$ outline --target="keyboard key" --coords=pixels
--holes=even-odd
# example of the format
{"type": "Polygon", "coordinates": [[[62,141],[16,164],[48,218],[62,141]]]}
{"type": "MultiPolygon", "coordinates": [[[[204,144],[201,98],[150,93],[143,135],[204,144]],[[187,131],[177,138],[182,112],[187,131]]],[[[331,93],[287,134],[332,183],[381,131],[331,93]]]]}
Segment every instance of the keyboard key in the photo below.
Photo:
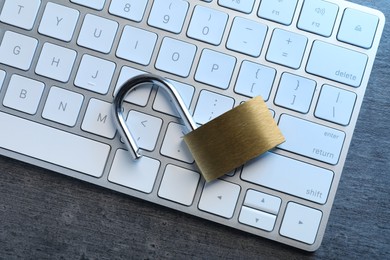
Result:
{"type": "Polygon", "coordinates": [[[0,70],[0,92],[3,85],[4,80],[6,75],[6,72],[2,70],[0,70]]]}
{"type": "Polygon", "coordinates": [[[226,7],[245,13],[249,13],[252,11],[255,0],[238,1],[224,0],[218,0],[218,4],[222,6],[226,7]]]}
{"type": "Polygon", "coordinates": [[[295,203],[289,202],[287,206],[285,214],[283,218],[280,230],[280,235],[288,237],[309,244],[314,244],[315,240],[321,220],[322,216],[322,212],[318,210],[295,203]]]}
{"type": "MultiPolygon", "coordinates": [[[[166,91],[159,88],[155,99],[153,105],[153,109],[168,114],[178,117],[179,117],[177,110],[174,106],[173,102],[171,98],[166,92],[166,91]]],[[[194,93],[195,90],[193,86],[176,81],[172,80],[168,80],[175,86],[176,89],[179,93],[187,108],[189,109],[194,93]]]]}
{"type": "Polygon", "coordinates": [[[60,5],[49,2],[46,6],[38,29],[39,33],[61,40],[69,42],[72,38],[79,16],[79,11],[60,5]]]}
{"type": "Polygon", "coordinates": [[[179,167],[169,164],[166,168],[160,186],[158,193],[158,196],[187,206],[190,206],[193,202],[195,194],[200,178],[200,174],[196,172],[192,171],[179,167]]]}
{"type": "Polygon", "coordinates": [[[163,142],[161,149],[161,153],[165,156],[169,157],[185,162],[193,164],[194,160],[188,148],[183,139],[183,137],[188,131],[185,126],[175,123],[171,122],[168,126],[163,142]]]}
{"type": "Polygon", "coordinates": [[[345,133],[341,131],[291,116],[284,114],[280,118],[279,123],[279,127],[284,136],[286,141],[277,147],[299,154],[334,165],[338,163],[339,158],[345,137],[345,133]],[[310,142],[306,141],[310,139],[310,142]]]}
{"type": "Polygon", "coordinates": [[[111,14],[119,16],[133,21],[140,22],[142,19],[144,15],[146,6],[148,2],[148,0],[111,0],[109,11],[111,14]]]}
{"type": "Polygon", "coordinates": [[[205,184],[200,199],[198,206],[200,210],[208,212],[226,218],[232,218],[237,202],[240,192],[240,186],[226,181],[220,180],[216,180],[205,184]]]}
{"type": "Polygon", "coordinates": [[[92,98],[89,102],[83,121],[81,127],[82,130],[88,132],[111,139],[115,137],[116,129],[112,123],[114,119],[112,111],[112,104],[107,102],[92,98]]]}
{"type": "Polygon", "coordinates": [[[33,38],[20,34],[9,31],[6,31],[3,37],[0,47],[0,63],[24,70],[28,70],[30,67],[37,47],[38,41],[34,38],[33,38]]]}
{"type": "Polygon", "coordinates": [[[72,126],[76,124],[77,119],[79,115],[82,104],[84,98],[83,95],[67,90],[57,87],[53,86],[50,90],[43,110],[42,117],[65,125],[72,126]]]}
{"type": "Polygon", "coordinates": [[[331,35],[337,15],[338,11],[338,5],[325,1],[321,0],[305,0],[298,23],[298,28],[321,35],[327,37],[331,35]]]}
{"type": "Polygon", "coordinates": [[[228,18],[228,14],[213,9],[201,6],[196,6],[194,10],[188,30],[187,35],[192,38],[202,41],[215,45],[219,45],[221,42],[228,18]]]}
{"type": "Polygon", "coordinates": [[[267,26],[256,22],[251,20],[245,19],[237,16],[234,20],[229,36],[227,43],[227,48],[246,54],[250,55],[254,57],[258,57],[259,56],[264,43],[264,41],[267,31],[267,26]]]}
{"type": "Polygon", "coordinates": [[[213,51],[208,49],[204,49],[201,56],[195,76],[195,80],[207,84],[223,89],[227,89],[229,86],[232,74],[235,66],[236,60],[233,56],[231,56],[218,52],[213,51]]]}
{"type": "Polygon", "coordinates": [[[45,43],[43,46],[37,65],[35,71],[38,74],[50,78],[63,82],[67,82],[68,81],[77,55],[75,51],[73,50],[49,43],[45,43]]]}
{"type": "Polygon", "coordinates": [[[96,177],[101,177],[105,167],[110,150],[110,146],[105,144],[40,124],[7,114],[0,112],[0,122],[2,122],[2,127],[0,127],[0,136],[6,136],[10,138],[0,138],[0,146],[5,149],[11,150],[19,153],[28,156],[69,169],[96,177]],[[30,134],[25,134],[27,129],[30,134]]]}
{"type": "MultiPolygon", "coordinates": [[[[146,106],[147,103],[151,92],[152,86],[153,85],[143,85],[142,87],[138,87],[132,90],[124,100],[127,102],[141,106],[146,106]]],[[[146,72],[129,67],[125,66],[121,68],[121,70],[115,89],[114,93],[116,94],[121,86],[129,79],[138,75],[145,74],[146,72]]]]}
{"type": "Polygon", "coordinates": [[[316,75],[352,86],[356,87],[360,86],[367,62],[368,58],[367,55],[348,49],[320,41],[315,41],[312,48],[306,68],[306,72],[316,75]]]}
{"type": "Polygon", "coordinates": [[[44,88],[44,83],[24,77],[17,75],[12,75],[9,84],[3,101],[3,105],[26,113],[31,114],[36,114],[38,106],[41,99],[44,88]]]}
{"type": "Polygon", "coordinates": [[[345,42],[362,47],[367,49],[371,48],[377,28],[379,21],[379,17],[364,12],[349,8],[347,8],[344,13],[340,27],[339,32],[337,36],[338,40],[345,42]]]}
{"type": "Polygon", "coordinates": [[[297,3],[297,0],[279,1],[281,0],[262,0],[260,4],[260,7],[258,11],[258,16],[262,18],[277,22],[286,25],[290,25],[292,21],[297,3]]]}
{"type": "Polygon", "coordinates": [[[315,112],[315,116],[323,119],[343,125],[348,125],[353,111],[356,99],[356,95],[355,93],[338,88],[328,85],[324,85],[322,88],[317,105],[315,112]]]}
{"type": "Polygon", "coordinates": [[[87,14],[84,19],[77,41],[77,45],[78,44],[84,47],[89,48],[96,51],[104,53],[110,53],[112,46],[118,27],[118,23],[114,21],[104,18],[95,15],[87,14]]]}
{"type": "Polygon", "coordinates": [[[228,111],[232,109],[234,105],[234,100],[230,97],[219,94],[205,90],[202,90],[199,97],[193,117],[196,123],[200,124],[204,124],[211,120],[228,111]]]}
{"type": "Polygon", "coordinates": [[[310,106],[316,86],[316,82],[312,80],[295,75],[288,73],[283,73],[281,78],[275,99],[275,104],[303,113],[308,113],[310,106]]]}
{"type": "Polygon", "coordinates": [[[238,77],[235,87],[235,91],[240,94],[250,97],[254,97],[260,95],[264,100],[268,100],[270,93],[276,74],[276,70],[272,68],[248,61],[243,61],[238,77]]]}
{"type": "Polygon", "coordinates": [[[123,31],[117,50],[116,55],[121,58],[143,65],[149,65],[155,46],[157,39],[157,35],[154,33],[134,27],[126,25],[123,31]]]}
{"type": "Polygon", "coordinates": [[[163,40],[155,65],[157,69],[171,73],[180,76],[184,77],[188,77],[192,66],[196,51],[196,46],[188,43],[167,37],[166,36],[163,40]]]}
{"type": "MultiPolygon", "coordinates": [[[[285,193],[318,203],[323,204],[327,201],[327,199],[334,175],[332,171],[322,168],[280,155],[269,152],[245,164],[242,171],[241,179],[285,193]]],[[[276,201],[272,205],[264,206],[266,207],[265,211],[272,213],[278,208],[277,199],[271,199],[276,201]]],[[[260,206],[253,206],[250,198],[247,206],[252,206],[259,209],[260,206]]],[[[262,195],[265,200],[270,200],[262,195]]],[[[263,203],[268,205],[268,202],[263,203]]]]}
{"type": "Polygon", "coordinates": [[[267,212],[276,215],[278,214],[281,203],[281,199],[277,197],[257,191],[253,190],[248,190],[244,201],[244,205],[252,208],[267,212]]]}
{"type": "Polygon", "coordinates": [[[268,50],[265,58],[269,61],[289,67],[294,69],[298,69],[300,67],[305,50],[306,49],[307,39],[306,37],[295,33],[279,29],[275,29],[272,36],[268,50]]]}
{"type": "Polygon", "coordinates": [[[27,1],[23,0],[5,0],[0,17],[0,21],[9,24],[28,30],[32,29],[42,0],[31,0],[27,1]]]}
{"type": "Polygon", "coordinates": [[[101,59],[94,56],[89,55],[85,54],[82,58],[81,62],[78,69],[76,77],[74,82],[76,86],[96,92],[101,94],[105,94],[108,92],[115,69],[116,65],[113,62],[101,59]]]}
{"type": "Polygon", "coordinates": [[[157,160],[143,155],[140,159],[133,160],[127,150],[118,149],[116,152],[113,163],[110,170],[108,178],[109,181],[126,187],[140,191],[146,193],[151,193],[153,188],[158,171],[161,163],[157,160]]]}
{"type": "Polygon", "coordinates": [[[188,1],[178,0],[173,0],[169,1],[163,0],[155,0],[148,19],[148,24],[155,27],[175,33],[180,33],[182,29],[187,13],[189,6],[188,1]]]}
{"type": "Polygon", "coordinates": [[[91,8],[98,10],[102,10],[104,6],[105,2],[105,0],[92,0],[94,1],[88,0],[70,0],[71,2],[85,6],[91,8]]]}
{"type": "Polygon", "coordinates": [[[157,142],[161,128],[162,124],[162,120],[159,118],[142,113],[132,110],[128,114],[128,116],[126,120],[126,124],[128,128],[135,140],[138,146],[143,149],[150,151],[154,150],[157,142]]]}
{"type": "Polygon", "coordinates": [[[276,220],[276,216],[268,213],[244,206],[243,206],[240,213],[239,218],[239,222],[256,228],[261,229],[268,231],[272,231],[274,227],[276,220]]]}

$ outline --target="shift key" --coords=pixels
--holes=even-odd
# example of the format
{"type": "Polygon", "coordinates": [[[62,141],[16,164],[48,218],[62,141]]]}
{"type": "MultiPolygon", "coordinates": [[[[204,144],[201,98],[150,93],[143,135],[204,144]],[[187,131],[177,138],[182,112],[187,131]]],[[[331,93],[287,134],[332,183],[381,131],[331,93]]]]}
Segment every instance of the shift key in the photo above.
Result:
{"type": "Polygon", "coordinates": [[[334,165],[338,163],[339,158],[345,137],[345,133],[341,131],[325,126],[284,114],[280,117],[279,127],[286,140],[286,141],[277,147],[308,157],[334,165]]]}

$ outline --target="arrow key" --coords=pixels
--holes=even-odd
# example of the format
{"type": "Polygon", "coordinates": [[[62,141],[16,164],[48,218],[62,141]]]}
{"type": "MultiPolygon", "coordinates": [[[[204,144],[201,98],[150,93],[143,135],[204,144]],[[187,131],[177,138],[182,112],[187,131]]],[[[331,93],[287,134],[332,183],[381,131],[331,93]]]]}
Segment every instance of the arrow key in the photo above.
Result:
{"type": "Polygon", "coordinates": [[[286,205],[287,207],[285,213],[280,230],[280,235],[288,237],[297,240],[301,241],[308,244],[314,244],[315,240],[322,216],[322,212],[316,209],[305,206],[291,202],[286,205]]]}
{"type": "Polygon", "coordinates": [[[251,226],[268,231],[272,231],[274,227],[276,219],[276,216],[262,211],[257,210],[244,206],[243,205],[239,218],[239,222],[251,226]]]}
{"type": "Polygon", "coordinates": [[[199,209],[208,212],[227,218],[232,218],[236,205],[240,191],[240,186],[226,181],[220,180],[216,180],[205,184],[199,203],[199,209]]]}
{"type": "Polygon", "coordinates": [[[249,189],[251,190],[248,190],[244,201],[244,205],[252,208],[260,210],[265,211],[272,214],[278,214],[281,203],[281,199],[277,197],[257,191],[253,190],[249,189]]]}

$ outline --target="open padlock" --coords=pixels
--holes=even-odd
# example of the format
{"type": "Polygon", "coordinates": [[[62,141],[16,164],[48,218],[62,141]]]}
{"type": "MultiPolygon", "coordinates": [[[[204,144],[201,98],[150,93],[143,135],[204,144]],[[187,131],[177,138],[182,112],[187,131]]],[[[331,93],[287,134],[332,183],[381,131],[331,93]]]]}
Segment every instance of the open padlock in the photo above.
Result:
{"type": "Polygon", "coordinates": [[[266,105],[260,96],[254,98],[238,106],[203,125],[198,128],[191,116],[179,94],[172,84],[163,78],[158,76],[147,74],[143,74],[130,79],[123,84],[116,95],[114,101],[114,117],[116,121],[118,130],[134,159],[138,159],[142,156],[139,151],[139,148],[127,126],[123,115],[123,111],[122,107],[125,97],[136,87],[147,83],[157,85],[166,91],[171,98],[177,111],[187,128],[191,131],[183,137],[201,173],[207,182],[220,177],[265,152],[285,141],[284,137],[277,126],[266,105]]]}

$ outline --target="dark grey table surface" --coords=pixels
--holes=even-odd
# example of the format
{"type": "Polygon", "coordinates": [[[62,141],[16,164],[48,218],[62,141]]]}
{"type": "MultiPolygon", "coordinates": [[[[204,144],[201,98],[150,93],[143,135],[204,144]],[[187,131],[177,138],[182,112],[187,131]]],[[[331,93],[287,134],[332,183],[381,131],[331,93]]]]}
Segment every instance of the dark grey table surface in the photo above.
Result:
{"type": "MultiPolygon", "coordinates": [[[[354,259],[362,257],[366,259],[390,259],[390,230],[389,226],[390,214],[389,200],[390,182],[390,44],[390,24],[386,21],[386,26],[373,71],[363,104],[343,174],[322,245],[315,253],[308,253],[264,239],[117,193],[52,172],[4,157],[0,157],[0,259],[20,258],[43,259],[47,258],[84,259],[105,259],[134,258],[138,259],[157,258],[234,258],[247,259],[251,258],[270,259],[354,259]]],[[[354,1],[355,2],[371,6],[382,11],[390,20],[390,1],[386,0],[354,1]]]]}

